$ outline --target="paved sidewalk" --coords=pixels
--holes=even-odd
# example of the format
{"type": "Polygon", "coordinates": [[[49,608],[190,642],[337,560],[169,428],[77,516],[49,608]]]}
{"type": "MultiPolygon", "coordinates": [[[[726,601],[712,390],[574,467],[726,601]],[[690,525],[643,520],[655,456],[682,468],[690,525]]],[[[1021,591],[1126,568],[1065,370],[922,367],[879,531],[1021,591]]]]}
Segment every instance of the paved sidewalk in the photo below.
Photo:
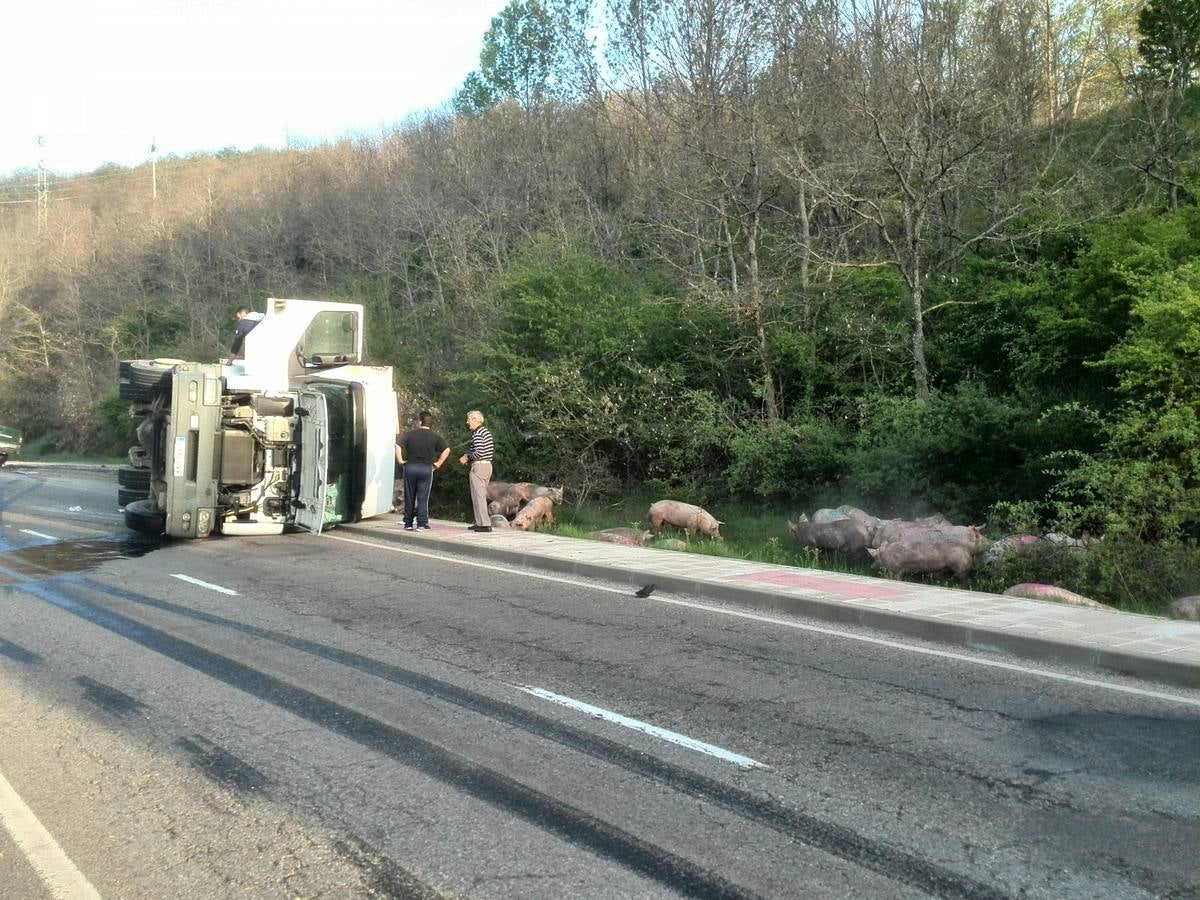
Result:
{"type": "Polygon", "coordinates": [[[619,545],[539,533],[500,529],[484,535],[471,532],[462,524],[434,521],[430,532],[404,532],[399,516],[385,516],[352,525],[339,525],[335,534],[352,534],[401,543],[420,549],[441,549],[520,567],[565,573],[640,586],[653,583],[659,590],[770,610],[783,611],[834,623],[853,624],[974,649],[1100,669],[1195,688],[1200,686],[1200,623],[1077,607],[992,594],[673,551],[619,545]]]}

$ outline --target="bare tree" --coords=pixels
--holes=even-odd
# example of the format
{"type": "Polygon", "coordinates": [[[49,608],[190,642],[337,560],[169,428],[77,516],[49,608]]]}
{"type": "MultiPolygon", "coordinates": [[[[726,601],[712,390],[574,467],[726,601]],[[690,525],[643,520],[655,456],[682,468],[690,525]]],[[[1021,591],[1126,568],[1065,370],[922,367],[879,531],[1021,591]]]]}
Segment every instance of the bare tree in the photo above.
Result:
{"type": "Polygon", "coordinates": [[[1000,239],[1034,201],[1029,188],[1037,183],[1039,171],[1020,164],[1030,139],[1029,118],[1038,70],[1027,16],[1000,17],[996,8],[961,4],[881,0],[848,22],[845,49],[842,108],[854,119],[845,136],[853,148],[839,166],[805,170],[830,200],[867,227],[878,240],[877,259],[894,267],[903,278],[910,298],[913,384],[919,397],[929,393],[929,376],[925,353],[926,292],[931,279],[953,267],[967,251],[985,241],[1000,239]]]}

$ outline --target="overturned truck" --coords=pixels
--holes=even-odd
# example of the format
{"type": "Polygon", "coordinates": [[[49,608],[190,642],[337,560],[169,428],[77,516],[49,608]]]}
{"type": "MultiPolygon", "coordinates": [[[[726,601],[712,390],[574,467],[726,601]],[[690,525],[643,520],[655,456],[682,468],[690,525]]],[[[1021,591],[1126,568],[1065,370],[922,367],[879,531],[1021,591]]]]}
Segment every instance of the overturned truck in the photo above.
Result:
{"type": "Polygon", "coordinates": [[[213,365],[172,359],[124,360],[119,365],[119,391],[136,422],[137,444],[129,450],[129,465],[118,469],[118,503],[123,506],[126,525],[139,532],[183,538],[202,538],[217,533],[232,535],[276,534],[293,528],[317,533],[334,523],[355,521],[391,510],[397,417],[391,367],[362,366],[363,307],[339,302],[271,298],[262,321],[245,337],[245,359],[213,365]]]}

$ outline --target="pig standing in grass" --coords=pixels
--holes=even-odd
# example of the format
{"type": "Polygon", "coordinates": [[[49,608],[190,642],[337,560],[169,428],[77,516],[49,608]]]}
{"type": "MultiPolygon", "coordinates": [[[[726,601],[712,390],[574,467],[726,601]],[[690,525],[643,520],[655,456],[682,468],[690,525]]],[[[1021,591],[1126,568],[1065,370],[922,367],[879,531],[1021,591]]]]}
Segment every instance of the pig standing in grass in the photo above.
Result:
{"type": "Polygon", "coordinates": [[[849,518],[854,519],[862,523],[873,531],[886,521],[870,514],[859,508],[849,505],[842,505],[836,508],[836,512],[838,512],[849,518]]]}
{"type": "Polygon", "coordinates": [[[874,560],[877,567],[891,572],[899,578],[907,574],[933,573],[948,569],[964,583],[972,566],[973,558],[970,549],[962,544],[949,541],[939,541],[923,539],[908,539],[886,543],[877,549],[868,547],[867,551],[874,560]]]}
{"type": "Polygon", "coordinates": [[[520,510],[512,521],[512,528],[523,530],[533,530],[540,524],[549,524],[553,522],[553,503],[548,497],[535,497],[520,510]]]}
{"type": "Polygon", "coordinates": [[[688,534],[700,534],[720,541],[719,526],[720,522],[703,508],[679,501],[667,500],[660,500],[651,505],[646,516],[651,528],[656,534],[660,533],[663,524],[669,524],[686,530],[688,534]]]}
{"type": "Polygon", "coordinates": [[[871,530],[861,522],[847,517],[823,521],[810,522],[807,516],[802,514],[797,522],[788,522],[788,531],[800,545],[831,551],[843,551],[849,553],[860,553],[868,547],[871,537],[871,530]]]}
{"type": "Polygon", "coordinates": [[[556,507],[563,503],[563,487],[551,487],[539,485],[532,485],[531,497],[548,497],[556,507]]]}
{"type": "Polygon", "coordinates": [[[506,494],[513,485],[511,483],[496,481],[492,481],[487,484],[486,495],[488,501],[498,500],[506,494]]]}
{"type": "Polygon", "coordinates": [[[500,499],[508,498],[515,499],[519,504],[527,502],[533,498],[535,485],[527,482],[521,482],[508,485],[507,489],[500,499]]]}
{"type": "Polygon", "coordinates": [[[984,539],[979,526],[962,526],[950,524],[925,525],[914,522],[896,519],[884,521],[876,527],[870,545],[876,548],[882,547],[885,543],[901,541],[908,542],[923,541],[935,543],[945,542],[959,544],[973,552],[980,547],[984,539]]]}

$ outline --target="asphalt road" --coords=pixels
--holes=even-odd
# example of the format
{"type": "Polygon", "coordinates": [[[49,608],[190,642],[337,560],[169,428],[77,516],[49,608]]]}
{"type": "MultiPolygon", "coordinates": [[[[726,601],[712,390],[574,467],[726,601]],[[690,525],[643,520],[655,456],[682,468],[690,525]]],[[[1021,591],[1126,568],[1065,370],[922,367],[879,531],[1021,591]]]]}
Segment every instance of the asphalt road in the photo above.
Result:
{"type": "Polygon", "coordinates": [[[105,897],[568,897],[1200,897],[1200,692],[1172,691],[1177,700],[1057,681],[724,614],[720,608],[683,608],[638,598],[609,586],[512,572],[475,561],[329,534],[142,545],[124,531],[116,506],[114,474],[10,466],[0,469],[0,775],[62,853],[58,864],[30,852],[35,841],[0,831],[0,897],[49,897],[71,879],[105,897]]]}

